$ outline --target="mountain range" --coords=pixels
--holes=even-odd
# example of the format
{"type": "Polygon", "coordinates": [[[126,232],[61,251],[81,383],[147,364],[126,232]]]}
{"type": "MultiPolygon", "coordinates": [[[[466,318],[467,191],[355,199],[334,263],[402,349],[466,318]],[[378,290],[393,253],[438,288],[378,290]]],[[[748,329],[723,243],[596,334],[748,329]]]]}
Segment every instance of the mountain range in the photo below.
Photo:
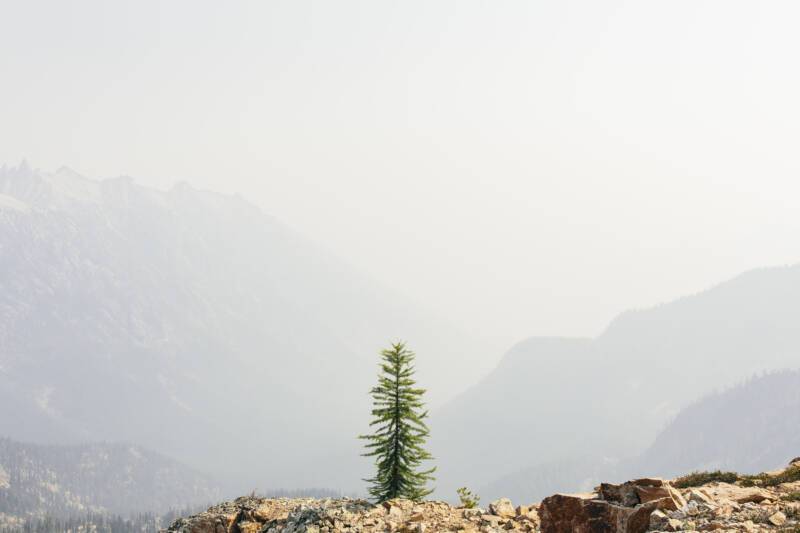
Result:
{"type": "MultiPolygon", "coordinates": [[[[256,489],[327,487],[349,492],[361,490],[371,462],[358,456],[362,444],[355,437],[369,429],[369,392],[377,372],[377,352],[391,340],[405,338],[418,353],[418,380],[430,392],[432,448],[438,468],[437,497],[452,498],[456,486],[476,487],[486,500],[509,494],[530,502],[554,490],[589,487],[596,481],[626,471],[647,450],[669,441],[665,428],[713,390],[725,390],[759,373],[800,367],[800,265],[754,270],[700,293],[650,308],[621,313],[597,338],[532,338],[519,342],[498,361],[475,337],[390,290],[238,196],[214,194],[180,184],[165,192],[144,187],[125,177],[94,181],[65,168],[49,174],[24,165],[0,168],[0,425],[5,436],[37,443],[133,442],[215,475],[229,495],[256,489]]],[[[665,472],[692,468],[680,457],[663,451],[664,462],[649,461],[665,472]]],[[[698,452],[697,465],[712,460],[698,452]]]]}
{"type": "Polygon", "coordinates": [[[800,370],[773,372],[751,378],[728,389],[710,394],[682,410],[657,437],[653,443],[630,467],[629,471],[657,473],[666,477],[678,476],[681,472],[722,470],[753,474],[778,468],[789,459],[800,455],[800,370]]]}
{"type": "Polygon", "coordinates": [[[0,170],[0,426],[7,436],[33,442],[78,443],[96,441],[132,441],[229,478],[233,490],[331,486],[344,490],[358,488],[370,465],[355,452],[356,436],[369,428],[368,392],[378,371],[378,351],[395,338],[409,339],[418,354],[419,379],[432,390],[431,401],[440,401],[474,380],[491,364],[468,334],[414,305],[240,198],[200,191],[181,183],[165,193],[138,185],[126,177],[94,181],[63,168],[52,174],[23,165],[0,170]]]}
{"type": "MultiPolygon", "coordinates": [[[[716,390],[724,390],[764,371],[800,368],[800,266],[755,269],[708,290],[651,308],[626,312],[617,317],[601,335],[594,339],[531,338],[513,347],[491,374],[433,414],[434,454],[438,456],[442,495],[447,495],[463,484],[482,489],[488,499],[525,491],[533,500],[556,490],[591,488],[599,478],[613,478],[617,468],[623,468],[654,443],[657,436],[681,411],[716,390]],[[591,464],[598,473],[584,467],[591,464]],[[561,473],[554,484],[554,472],[561,473]]],[[[657,464],[664,473],[684,471],[691,466],[674,458],[657,464]]],[[[780,466],[787,457],[775,457],[780,466]]]]}

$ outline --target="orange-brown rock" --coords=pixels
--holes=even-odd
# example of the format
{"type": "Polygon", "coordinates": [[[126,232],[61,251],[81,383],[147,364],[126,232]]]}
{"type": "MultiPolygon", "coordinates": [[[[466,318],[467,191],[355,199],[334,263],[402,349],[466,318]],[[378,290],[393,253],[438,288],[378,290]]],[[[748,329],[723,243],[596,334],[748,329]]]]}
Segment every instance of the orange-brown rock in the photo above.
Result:
{"type": "Polygon", "coordinates": [[[558,494],[544,499],[540,505],[539,512],[542,533],[644,533],[648,528],[651,513],[657,509],[657,502],[650,502],[630,507],[599,499],[593,499],[582,496],[558,494]]]}
{"type": "Polygon", "coordinates": [[[658,478],[641,478],[621,484],[614,484],[604,483],[599,487],[598,494],[600,499],[629,507],[651,502],[658,502],[657,509],[676,510],[681,508],[687,503],[682,495],[667,482],[658,478]]]}

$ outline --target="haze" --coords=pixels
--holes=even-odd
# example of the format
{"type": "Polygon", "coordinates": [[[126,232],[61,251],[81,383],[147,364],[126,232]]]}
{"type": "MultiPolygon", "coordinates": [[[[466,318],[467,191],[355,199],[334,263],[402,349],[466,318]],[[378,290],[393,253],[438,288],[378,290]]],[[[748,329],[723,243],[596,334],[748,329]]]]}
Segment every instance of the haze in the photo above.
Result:
{"type": "Polygon", "coordinates": [[[793,262],[800,256],[797,147],[800,140],[800,74],[795,66],[800,40],[796,28],[800,7],[795,2],[372,2],[2,2],[0,42],[0,161],[13,164],[24,158],[49,171],[65,165],[93,178],[130,174],[139,183],[165,189],[180,180],[208,190],[240,194],[382,282],[489,341],[495,357],[517,340],[533,335],[597,335],[618,312],[695,292],[752,267],[793,262]]]}

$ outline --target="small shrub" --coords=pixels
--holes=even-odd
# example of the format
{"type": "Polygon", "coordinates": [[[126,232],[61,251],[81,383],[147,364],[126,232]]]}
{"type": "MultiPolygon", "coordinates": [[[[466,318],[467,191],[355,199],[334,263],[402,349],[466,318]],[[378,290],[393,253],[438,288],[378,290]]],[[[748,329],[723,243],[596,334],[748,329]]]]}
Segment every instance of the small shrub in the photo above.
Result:
{"type": "MultiPolygon", "coordinates": [[[[800,509],[794,506],[785,506],[782,510],[789,520],[796,521],[800,518],[800,509]]],[[[800,532],[800,525],[798,525],[794,531],[800,532]]]]}
{"type": "Polygon", "coordinates": [[[734,483],[740,479],[739,473],[731,472],[723,472],[718,470],[711,472],[694,472],[684,476],[677,478],[673,484],[677,488],[688,488],[701,486],[708,483],[715,482],[719,482],[734,483]]]}
{"type": "Polygon", "coordinates": [[[461,507],[468,509],[476,508],[480,500],[479,496],[473,493],[465,487],[457,488],[457,493],[459,497],[461,503],[461,507]]]}
{"type": "Polygon", "coordinates": [[[783,501],[796,502],[800,502],[800,492],[792,492],[782,496],[783,501]]]}
{"type": "Polygon", "coordinates": [[[782,472],[774,475],[761,474],[765,476],[764,486],[776,486],[784,483],[788,483],[796,481],[800,481],[800,466],[791,466],[782,472]]]}
{"type": "Polygon", "coordinates": [[[800,481],[800,465],[796,466],[791,466],[785,470],[777,474],[762,473],[750,476],[743,476],[741,479],[741,486],[752,486],[773,487],[784,483],[788,483],[796,481],[800,481]]]}

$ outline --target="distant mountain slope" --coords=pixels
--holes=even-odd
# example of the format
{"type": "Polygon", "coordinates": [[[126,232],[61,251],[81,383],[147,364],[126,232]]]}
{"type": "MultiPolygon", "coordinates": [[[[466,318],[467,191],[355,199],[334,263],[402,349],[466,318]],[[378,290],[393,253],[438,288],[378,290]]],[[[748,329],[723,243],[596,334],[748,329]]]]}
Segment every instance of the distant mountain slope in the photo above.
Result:
{"type": "Polygon", "coordinates": [[[502,494],[513,501],[525,504],[537,502],[553,493],[581,493],[590,492],[602,482],[623,480],[619,473],[619,466],[617,462],[605,460],[601,457],[594,457],[589,451],[582,456],[552,461],[523,468],[478,487],[477,492],[489,501],[498,494],[502,494]]]}
{"type": "Polygon", "coordinates": [[[90,511],[128,514],[138,512],[164,512],[170,509],[213,502],[220,498],[220,490],[210,478],[166,457],[140,447],[122,444],[101,444],[66,446],[47,446],[22,443],[0,437],[0,513],[20,517],[45,516],[78,516],[90,511]]]}
{"type": "Polygon", "coordinates": [[[780,468],[787,459],[800,455],[800,371],[784,371],[755,378],[725,391],[708,396],[687,407],[659,434],[655,441],[635,464],[634,469],[669,477],[696,470],[731,470],[750,474],[780,468]]]}
{"type": "Polygon", "coordinates": [[[165,193],[136,185],[128,177],[92,182],[65,168],[51,174],[21,167],[0,169],[0,423],[15,438],[46,442],[135,441],[214,472],[224,472],[237,481],[236,490],[330,486],[345,490],[361,487],[361,471],[368,462],[358,457],[354,436],[366,429],[369,418],[368,391],[377,372],[377,351],[393,338],[406,338],[418,352],[419,380],[442,399],[478,377],[487,364],[479,346],[450,324],[424,313],[239,198],[198,191],[182,184],[165,193]]]}
{"type": "MultiPolygon", "coordinates": [[[[531,339],[513,348],[492,374],[432,415],[434,454],[438,454],[441,496],[450,496],[457,485],[487,487],[489,499],[524,486],[537,496],[551,491],[545,474],[555,465],[602,463],[613,464],[639,455],[681,409],[716,389],[728,387],[761,371],[800,367],[800,266],[754,270],[699,294],[650,309],[624,313],[598,338],[589,340],[531,339]],[[519,472],[530,472],[528,480],[517,479],[519,472]],[[541,476],[543,485],[530,482],[541,476]]],[[[577,480],[610,474],[588,472],[573,476],[577,480]]],[[[778,465],[787,458],[778,454],[778,465]]]]}

